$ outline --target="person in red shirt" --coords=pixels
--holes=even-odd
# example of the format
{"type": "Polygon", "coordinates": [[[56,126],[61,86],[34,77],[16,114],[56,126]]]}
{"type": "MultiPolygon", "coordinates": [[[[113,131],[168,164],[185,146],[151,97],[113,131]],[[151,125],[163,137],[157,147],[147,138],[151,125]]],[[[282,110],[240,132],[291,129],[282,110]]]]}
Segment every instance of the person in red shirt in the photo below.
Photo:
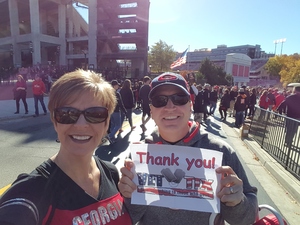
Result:
{"type": "Polygon", "coordinates": [[[26,101],[26,95],[27,85],[25,80],[22,75],[19,74],[17,77],[18,81],[17,81],[13,90],[14,91],[14,95],[16,102],[16,112],[13,114],[19,114],[20,104],[20,100],[22,100],[24,105],[25,110],[25,114],[28,114],[28,105],[26,101]]]}
{"type": "Polygon", "coordinates": [[[265,110],[260,110],[260,114],[258,120],[260,121],[264,120],[265,115],[266,111],[264,111],[268,109],[270,100],[269,100],[268,96],[268,92],[269,91],[265,90],[260,97],[259,102],[259,107],[265,110]]]}
{"type": "Polygon", "coordinates": [[[39,75],[36,75],[35,77],[35,81],[33,81],[32,85],[32,89],[34,98],[35,112],[34,117],[38,117],[39,116],[39,112],[38,101],[39,101],[43,109],[45,116],[47,113],[47,111],[44,102],[44,95],[46,90],[44,82],[41,79],[39,75]]]}

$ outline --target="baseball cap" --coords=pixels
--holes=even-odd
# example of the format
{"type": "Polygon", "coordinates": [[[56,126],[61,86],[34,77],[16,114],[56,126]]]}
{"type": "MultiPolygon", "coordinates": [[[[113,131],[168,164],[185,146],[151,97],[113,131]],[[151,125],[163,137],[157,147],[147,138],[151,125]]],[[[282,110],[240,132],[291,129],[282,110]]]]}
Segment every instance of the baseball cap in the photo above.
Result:
{"type": "Polygon", "coordinates": [[[116,80],[112,80],[111,83],[112,86],[119,85],[120,86],[119,82],[116,80]]]}
{"type": "Polygon", "coordinates": [[[189,86],[185,79],[179,74],[174,73],[170,72],[166,72],[158,76],[153,79],[150,85],[151,89],[149,95],[150,100],[151,98],[157,89],[159,87],[165,85],[172,85],[178,87],[185,93],[188,95],[190,95],[189,88],[189,86]]]}

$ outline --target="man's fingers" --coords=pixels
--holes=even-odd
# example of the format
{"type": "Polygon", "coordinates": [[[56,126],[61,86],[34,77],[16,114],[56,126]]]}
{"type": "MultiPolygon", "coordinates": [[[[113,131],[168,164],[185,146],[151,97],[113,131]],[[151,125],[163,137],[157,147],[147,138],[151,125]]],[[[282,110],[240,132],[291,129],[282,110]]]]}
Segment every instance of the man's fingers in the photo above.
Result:
{"type": "Polygon", "coordinates": [[[125,176],[130,178],[131,179],[135,178],[134,177],[134,174],[130,171],[131,170],[126,167],[122,167],[120,170],[120,171],[122,175],[123,178],[125,176]]]}
{"type": "Polygon", "coordinates": [[[232,174],[236,175],[236,174],[230,166],[222,166],[216,169],[216,173],[223,174],[223,177],[227,177],[225,176],[232,174]]]}
{"type": "MultiPolygon", "coordinates": [[[[122,175],[122,176],[118,184],[119,189],[121,193],[124,197],[131,198],[131,195],[133,191],[137,188],[135,184],[132,180],[132,179],[127,176],[122,175]]],[[[124,169],[128,171],[125,167],[124,169]]]]}

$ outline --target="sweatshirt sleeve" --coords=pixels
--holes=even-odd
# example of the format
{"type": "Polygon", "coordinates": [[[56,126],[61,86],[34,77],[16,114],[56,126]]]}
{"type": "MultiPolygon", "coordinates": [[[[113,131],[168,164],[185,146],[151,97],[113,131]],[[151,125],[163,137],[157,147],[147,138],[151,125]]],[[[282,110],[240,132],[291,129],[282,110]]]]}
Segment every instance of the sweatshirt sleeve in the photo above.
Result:
{"type": "Polygon", "coordinates": [[[255,223],[256,216],[258,212],[258,203],[256,193],[257,195],[257,188],[250,185],[246,174],[243,167],[236,154],[234,150],[227,146],[223,147],[228,148],[222,152],[224,152],[223,159],[223,165],[227,165],[231,167],[235,172],[239,178],[243,181],[243,198],[241,202],[237,205],[233,207],[224,205],[226,204],[221,204],[221,213],[226,221],[232,225],[246,225],[255,223]]]}
{"type": "Polygon", "coordinates": [[[131,198],[124,198],[125,205],[129,213],[132,220],[133,224],[135,224],[139,221],[140,221],[144,214],[145,214],[147,207],[148,206],[143,205],[139,205],[131,204],[131,198]]]}

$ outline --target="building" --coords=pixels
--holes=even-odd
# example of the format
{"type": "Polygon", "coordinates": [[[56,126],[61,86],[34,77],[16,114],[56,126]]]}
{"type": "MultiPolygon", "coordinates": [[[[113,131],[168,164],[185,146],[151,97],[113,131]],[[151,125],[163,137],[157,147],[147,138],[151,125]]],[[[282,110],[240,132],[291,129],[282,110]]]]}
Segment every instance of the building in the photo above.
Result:
{"type": "Polygon", "coordinates": [[[105,74],[109,78],[136,77],[141,77],[147,73],[148,35],[148,30],[149,10],[150,4],[149,0],[137,0],[133,1],[125,0],[82,0],[78,1],[66,0],[0,0],[0,11],[1,15],[0,28],[0,67],[27,67],[62,66],[66,67],[70,70],[77,68],[87,68],[94,69],[105,74]],[[89,19],[88,24],[83,18],[76,9],[76,7],[82,7],[88,10],[89,19]]]}
{"type": "Polygon", "coordinates": [[[225,45],[218,45],[217,48],[211,49],[204,48],[202,49],[197,49],[192,52],[188,52],[187,57],[187,63],[181,66],[176,68],[176,70],[181,70],[198,71],[201,65],[201,62],[207,58],[211,61],[217,66],[222,67],[226,73],[232,75],[232,83],[238,85],[246,85],[250,83],[253,84],[253,83],[258,84],[262,81],[269,80],[269,74],[264,70],[264,66],[267,62],[269,58],[274,56],[274,54],[267,54],[263,51],[261,49],[260,45],[245,45],[228,47],[225,45]]]}

